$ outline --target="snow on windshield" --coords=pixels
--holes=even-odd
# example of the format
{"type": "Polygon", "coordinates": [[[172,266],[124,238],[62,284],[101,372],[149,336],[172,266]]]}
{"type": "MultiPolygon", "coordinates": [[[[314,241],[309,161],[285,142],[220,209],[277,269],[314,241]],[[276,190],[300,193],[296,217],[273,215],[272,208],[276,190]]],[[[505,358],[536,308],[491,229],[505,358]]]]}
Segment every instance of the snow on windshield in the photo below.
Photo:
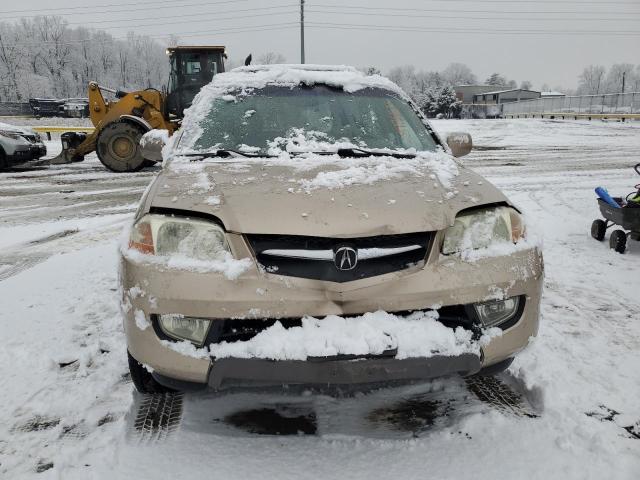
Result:
{"type": "MultiPolygon", "coordinates": [[[[205,86],[195,98],[192,106],[185,111],[180,142],[180,150],[195,148],[197,140],[203,135],[203,123],[210,113],[215,101],[236,102],[238,96],[245,96],[257,89],[273,86],[293,88],[302,85],[307,86],[322,85],[339,89],[350,94],[368,88],[382,89],[408,102],[408,97],[399,87],[389,80],[379,75],[367,76],[351,67],[291,66],[283,65],[268,67],[241,67],[228,72],[216,75],[211,83],[205,86]]],[[[250,120],[257,112],[251,112],[244,120],[250,120]]],[[[248,112],[254,108],[245,108],[243,114],[248,112]]],[[[278,132],[280,136],[286,132],[278,132]]]]}
{"type": "Polygon", "coordinates": [[[274,66],[270,67],[243,67],[215,76],[212,82],[203,88],[185,114],[181,130],[170,139],[180,145],[168,145],[163,151],[167,168],[180,174],[191,174],[204,169],[206,164],[218,162],[245,164],[257,162],[292,167],[292,173],[315,170],[313,178],[303,174],[298,178],[292,177],[298,191],[310,192],[322,188],[335,189],[357,184],[371,184],[387,180],[400,181],[404,178],[425,178],[425,183],[438,188],[437,182],[446,189],[452,188],[454,178],[459,174],[458,165],[436,142],[409,104],[407,95],[390,80],[378,75],[368,76],[350,67],[274,66]],[[246,142],[253,138],[252,125],[260,121],[262,130],[268,130],[269,113],[252,104],[244,104],[241,98],[257,97],[254,90],[266,88],[276,96],[300,86],[318,86],[316,94],[308,95],[317,102],[304,107],[317,109],[302,125],[296,126],[295,118],[279,123],[269,132],[263,132],[258,145],[246,142]],[[212,117],[212,107],[215,103],[233,105],[235,112],[236,130],[246,129],[249,135],[243,138],[235,131],[224,132],[207,144],[199,143],[212,117]],[[339,112],[351,114],[348,106],[357,103],[358,98],[362,104],[359,117],[340,121],[333,119],[323,103],[345,103],[339,112]],[[179,154],[202,152],[213,153],[222,147],[260,158],[246,158],[234,155],[231,160],[218,158],[200,158],[194,164],[194,158],[179,154]],[[359,158],[343,158],[336,154],[338,149],[361,148],[390,155],[359,158]],[[353,133],[352,124],[362,122],[356,127],[367,130],[361,137],[353,133]],[[351,135],[330,134],[337,124],[351,135]],[[414,154],[416,158],[395,158],[392,153],[414,154]],[[363,108],[378,101],[376,108],[363,108]]]}

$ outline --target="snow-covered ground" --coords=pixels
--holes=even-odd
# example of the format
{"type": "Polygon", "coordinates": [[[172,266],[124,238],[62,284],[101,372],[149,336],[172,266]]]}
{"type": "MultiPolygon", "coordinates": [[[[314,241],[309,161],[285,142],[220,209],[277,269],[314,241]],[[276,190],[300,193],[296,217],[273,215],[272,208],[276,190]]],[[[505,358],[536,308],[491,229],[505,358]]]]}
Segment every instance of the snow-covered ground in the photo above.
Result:
{"type": "MultiPolygon", "coordinates": [[[[618,123],[526,120],[434,121],[438,132],[469,131],[477,148],[464,161],[504,190],[526,213],[529,224],[544,236],[546,274],[542,324],[538,340],[516,360],[503,380],[522,394],[537,416],[519,416],[477,400],[462,379],[440,380],[421,385],[387,388],[356,395],[328,395],[315,392],[240,392],[184,395],[180,427],[161,441],[150,441],[132,427],[141,400],[128,378],[124,340],[117,304],[117,239],[155,170],[132,174],[107,173],[93,155],[81,164],[0,173],[0,477],[9,479],[250,478],[448,478],[633,479],[640,470],[640,277],[640,243],[631,242],[627,254],[619,255],[589,237],[590,222],[599,216],[592,188],[603,184],[613,193],[626,194],[640,181],[630,167],[640,161],[640,123],[618,123]],[[260,435],[289,429],[306,433],[289,436],[260,435]]],[[[56,140],[49,144],[51,156],[59,150],[56,140]]]]}

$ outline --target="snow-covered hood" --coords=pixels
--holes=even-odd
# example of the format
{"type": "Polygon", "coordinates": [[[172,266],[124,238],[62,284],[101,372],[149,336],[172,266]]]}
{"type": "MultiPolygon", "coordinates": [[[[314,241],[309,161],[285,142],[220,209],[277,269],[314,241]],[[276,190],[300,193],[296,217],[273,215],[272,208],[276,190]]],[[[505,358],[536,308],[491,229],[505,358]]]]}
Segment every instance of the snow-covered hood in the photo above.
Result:
{"type": "Polygon", "coordinates": [[[206,213],[218,217],[229,231],[244,233],[283,234],[348,237],[377,235],[439,230],[453,224],[456,213],[464,209],[489,203],[508,202],[503,194],[477,174],[463,167],[444,153],[421,153],[416,159],[401,159],[390,157],[377,157],[362,159],[344,159],[337,156],[281,159],[209,159],[199,162],[172,163],[157,177],[146,203],[146,209],[154,207],[206,213]]]}

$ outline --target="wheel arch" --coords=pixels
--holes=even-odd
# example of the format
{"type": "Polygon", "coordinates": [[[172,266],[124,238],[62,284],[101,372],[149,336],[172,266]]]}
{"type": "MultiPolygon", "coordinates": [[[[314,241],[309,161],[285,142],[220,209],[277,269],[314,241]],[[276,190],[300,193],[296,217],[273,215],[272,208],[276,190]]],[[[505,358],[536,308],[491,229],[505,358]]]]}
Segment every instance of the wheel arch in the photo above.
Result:
{"type": "Polygon", "coordinates": [[[133,115],[126,114],[119,117],[119,121],[124,122],[130,123],[141,127],[147,132],[154,128],[143,118],[133,115]]]}

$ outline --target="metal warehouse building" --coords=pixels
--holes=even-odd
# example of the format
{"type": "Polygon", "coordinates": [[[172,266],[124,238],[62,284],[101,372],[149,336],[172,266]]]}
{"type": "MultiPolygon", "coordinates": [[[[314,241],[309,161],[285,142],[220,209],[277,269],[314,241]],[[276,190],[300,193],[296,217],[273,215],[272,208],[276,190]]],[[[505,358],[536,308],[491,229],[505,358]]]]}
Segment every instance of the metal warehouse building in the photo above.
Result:
{"type": "Polygon", "coordinates": [[[498,90],[475,94],[473,97],[473,104],[499,104],[519,101],[523,100],[536,99],[541,97],[541,92],[521,89],[509,89],[505,90],[498,90]]]}

